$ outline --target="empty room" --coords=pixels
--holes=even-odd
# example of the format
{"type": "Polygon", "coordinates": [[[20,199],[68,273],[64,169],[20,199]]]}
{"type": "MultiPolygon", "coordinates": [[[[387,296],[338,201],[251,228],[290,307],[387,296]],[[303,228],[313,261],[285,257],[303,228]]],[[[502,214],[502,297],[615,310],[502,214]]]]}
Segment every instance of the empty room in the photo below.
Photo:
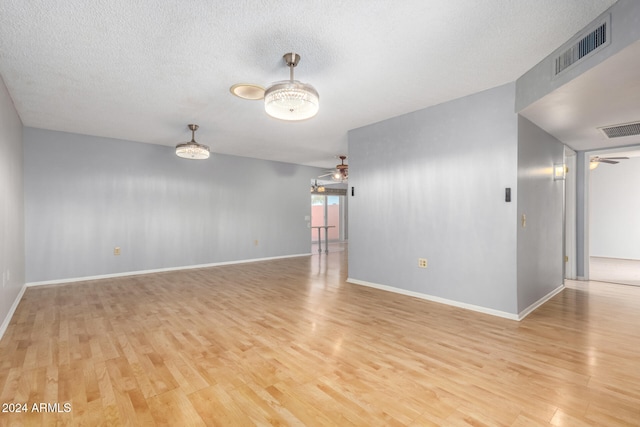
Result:
{"type": "Polygon", "coordinates": [[[640,223],[636,220],[640,133],[640,2],[631,0],[431,1],[155,1],[1,0],[0,15],[0,426],[265,426],[640,426],[640,223]]]}

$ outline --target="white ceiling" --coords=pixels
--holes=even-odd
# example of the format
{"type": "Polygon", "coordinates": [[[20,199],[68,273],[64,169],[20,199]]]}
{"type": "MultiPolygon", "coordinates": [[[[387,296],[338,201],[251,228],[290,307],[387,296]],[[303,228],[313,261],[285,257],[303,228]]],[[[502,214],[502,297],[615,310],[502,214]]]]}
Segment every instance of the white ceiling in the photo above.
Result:
{"type": "Polygon", "coordinates": [[[613,4],[615,0],[540,0],[518,1],[490,0],[351,0],[347,1],[275,0],[163,0],[1,0],[0,5],[0,71],[25,126],[57,130],[173,146],[190,139],[187,123],[200,124],[195,140],[210,145],[214,152],[325,167],[336,166],[335,155],[347,153],[347,130],[514,81],[613,4]],[[320,94],[321,109],[317,117],[297,124],[268,118],[260,101],[246,101],[230,95],[229,87],[239,81],[264,85],[289,77],[281,55],[292,50],[303,57],[296,70],[296,79],[313,84],[320,94]]]}

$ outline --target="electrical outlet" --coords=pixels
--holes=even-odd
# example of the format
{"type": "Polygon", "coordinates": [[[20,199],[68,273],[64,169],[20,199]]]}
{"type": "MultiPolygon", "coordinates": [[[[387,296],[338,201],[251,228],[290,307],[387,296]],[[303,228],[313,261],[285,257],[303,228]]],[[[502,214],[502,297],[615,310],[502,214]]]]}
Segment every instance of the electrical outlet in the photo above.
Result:
{"type": "Polygon", "coordinates": [[[418,267],[423,268],[427,268],[428,264],[427,259],[425,258],[419,258],[418,261],[418,267]]]}
{"type": "Polygon", "coordinates": [[[121,248],[119,247],[115,247],[113,252],[115,256],[119,256],[121,253],[121,248]]]}
{"type": "Polygon", "coordinates": [[[254,241],[254,246],[258,246],[259,242],[257,239],[255,240],[254,241]]]}

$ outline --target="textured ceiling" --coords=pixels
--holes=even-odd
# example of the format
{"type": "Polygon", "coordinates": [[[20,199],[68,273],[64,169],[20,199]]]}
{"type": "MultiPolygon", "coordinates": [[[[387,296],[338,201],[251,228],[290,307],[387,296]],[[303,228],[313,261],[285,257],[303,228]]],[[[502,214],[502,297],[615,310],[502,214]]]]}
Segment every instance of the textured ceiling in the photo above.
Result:
{"type": "Polygon", "coordinates": [[[187,123],[200,124],[195,140],[208,145],[215,152],[324,167],[336,165],[335,155],[347,153],[347,130],[514,81],[613,4],[614,0],[402,0],[285,1],[277,0],[163,0],[1,0],[0,5],[0,71],[25,126],[109,137],[171,146],[190,139],[187,123]],[[246,101],[230,95],[228,87],[241,81],[265,86],[289,76],[281,55],[292,50],[303,57],[295,71],[297,80],[313,84],[320,94],[320,113],[311,120],[293,123],[268,118],[260,101],[246,101]]]}

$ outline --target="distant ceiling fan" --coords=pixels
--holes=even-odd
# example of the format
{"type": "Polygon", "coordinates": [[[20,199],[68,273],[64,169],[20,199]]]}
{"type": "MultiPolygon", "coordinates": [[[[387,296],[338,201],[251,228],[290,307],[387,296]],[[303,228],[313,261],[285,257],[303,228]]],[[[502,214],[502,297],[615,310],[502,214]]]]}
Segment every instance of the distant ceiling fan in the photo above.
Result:
{"type": "Polygon", "coordinates": [[[318,193],[325,192],[325,188],[323,185],[319,185],[316,179],[313,185],[312,184],[310,189],[311,193],[318,193]]]}
{"type": "Polygon", "coordinates": [[[590,159],[590,170],[597,168],[600,163],[614,164],[618,164],[620,159],[621,160],[629,159],[629,157],[604,157],[604,158],[597,156],[595,156],[590,159]]]}
{"type": "Polygon", "coordinates": [[[345,165],[344,162],[347,158],[347,156],[341,155],[336,157],[341,160],[341,164],[337,165],[335,169],[329,171],[323,175],[319,176],[319,178],[327,176],[331,176],[331,179],[338,182],[346,182],[348,178],[348,165],[345,165]]]}

